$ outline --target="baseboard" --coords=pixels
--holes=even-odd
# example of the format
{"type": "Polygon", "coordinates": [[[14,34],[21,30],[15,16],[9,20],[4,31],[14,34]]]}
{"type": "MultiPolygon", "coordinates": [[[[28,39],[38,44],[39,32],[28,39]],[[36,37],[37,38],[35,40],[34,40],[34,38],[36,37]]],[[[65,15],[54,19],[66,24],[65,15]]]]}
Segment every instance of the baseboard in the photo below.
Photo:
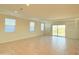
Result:
{"type": "Polygon", "coordinates": [[[13,40],[12,38],[12,40],[1,42],[0,43],[1,44],[12,42],[18,41],[19,40],[30,39],[42,36],[44,35],[36,35],[34,36],[26,37],[22,37],[18,38],[20,37],[14,39],[16,40],[13,40]]]}

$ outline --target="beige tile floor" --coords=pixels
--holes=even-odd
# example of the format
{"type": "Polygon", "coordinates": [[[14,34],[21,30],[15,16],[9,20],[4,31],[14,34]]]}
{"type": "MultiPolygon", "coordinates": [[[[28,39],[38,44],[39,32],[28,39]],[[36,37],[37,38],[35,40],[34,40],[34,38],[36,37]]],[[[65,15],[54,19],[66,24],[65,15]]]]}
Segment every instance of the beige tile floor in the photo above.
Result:
{"type": "Polygon", "coordinates": [[[42,37],[38,37],[29,39],[24,39],[11,42],[4,43],[0,44],[0,54],[3,55],[78,55],[79,53],[79,40],[75,39],[68,39],[63,37],[59,37],[47,36],[40,36],[42,37]]]}

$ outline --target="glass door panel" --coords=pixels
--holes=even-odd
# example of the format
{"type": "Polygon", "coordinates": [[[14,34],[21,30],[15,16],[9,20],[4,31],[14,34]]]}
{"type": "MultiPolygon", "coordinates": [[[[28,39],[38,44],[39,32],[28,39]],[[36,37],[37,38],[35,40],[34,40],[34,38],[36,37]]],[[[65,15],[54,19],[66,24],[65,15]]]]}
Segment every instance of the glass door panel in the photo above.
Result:
{"type": "Polygon", "coordinates": [[[57,36],[65,36],[65,25],[53,25],[52,28],[52,35],[57,36]]]}
{"type": "Polygon", "coordinates": [[[58,25],[58,36],[65,36],[65,25],[58,25]]]}
{"type": "Polygon", "coordinates": [[[52,35],[55,35],[56,37],[57,33],[57,25],[54,25],[52,28],[53,32],[52,30],[52,35]]]}

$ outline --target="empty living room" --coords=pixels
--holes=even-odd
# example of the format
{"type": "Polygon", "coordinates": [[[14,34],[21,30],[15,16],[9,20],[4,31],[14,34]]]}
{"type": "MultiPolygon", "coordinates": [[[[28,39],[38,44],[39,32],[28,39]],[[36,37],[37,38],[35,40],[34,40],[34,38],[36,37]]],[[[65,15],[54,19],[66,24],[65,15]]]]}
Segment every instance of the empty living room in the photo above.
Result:
{"type": "Polygon", "coordinates": [[[25,4],[0,4],[0,55],[79,55],[79,35],[78,37],[79,33],[79,5],[77,4],[27,4],[29,5],[25,4]]]}

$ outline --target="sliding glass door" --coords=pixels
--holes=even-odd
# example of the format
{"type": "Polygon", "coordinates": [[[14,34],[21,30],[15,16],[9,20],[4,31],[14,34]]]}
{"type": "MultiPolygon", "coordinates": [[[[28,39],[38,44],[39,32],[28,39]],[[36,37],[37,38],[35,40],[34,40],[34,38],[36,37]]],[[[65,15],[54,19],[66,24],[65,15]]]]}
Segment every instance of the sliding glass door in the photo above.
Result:
{"type": "Polygon", "coordinates": [[[53,32],[52,30],[52,35],[56,36],[57,34],[57,25],[54,25],[52,28],[53,32]]]}
{"type": "Polygon", "coordinates": [[[52,35],[55,36],[65,36],[65,25],[53,25],[52,28],[52,35]]]}

